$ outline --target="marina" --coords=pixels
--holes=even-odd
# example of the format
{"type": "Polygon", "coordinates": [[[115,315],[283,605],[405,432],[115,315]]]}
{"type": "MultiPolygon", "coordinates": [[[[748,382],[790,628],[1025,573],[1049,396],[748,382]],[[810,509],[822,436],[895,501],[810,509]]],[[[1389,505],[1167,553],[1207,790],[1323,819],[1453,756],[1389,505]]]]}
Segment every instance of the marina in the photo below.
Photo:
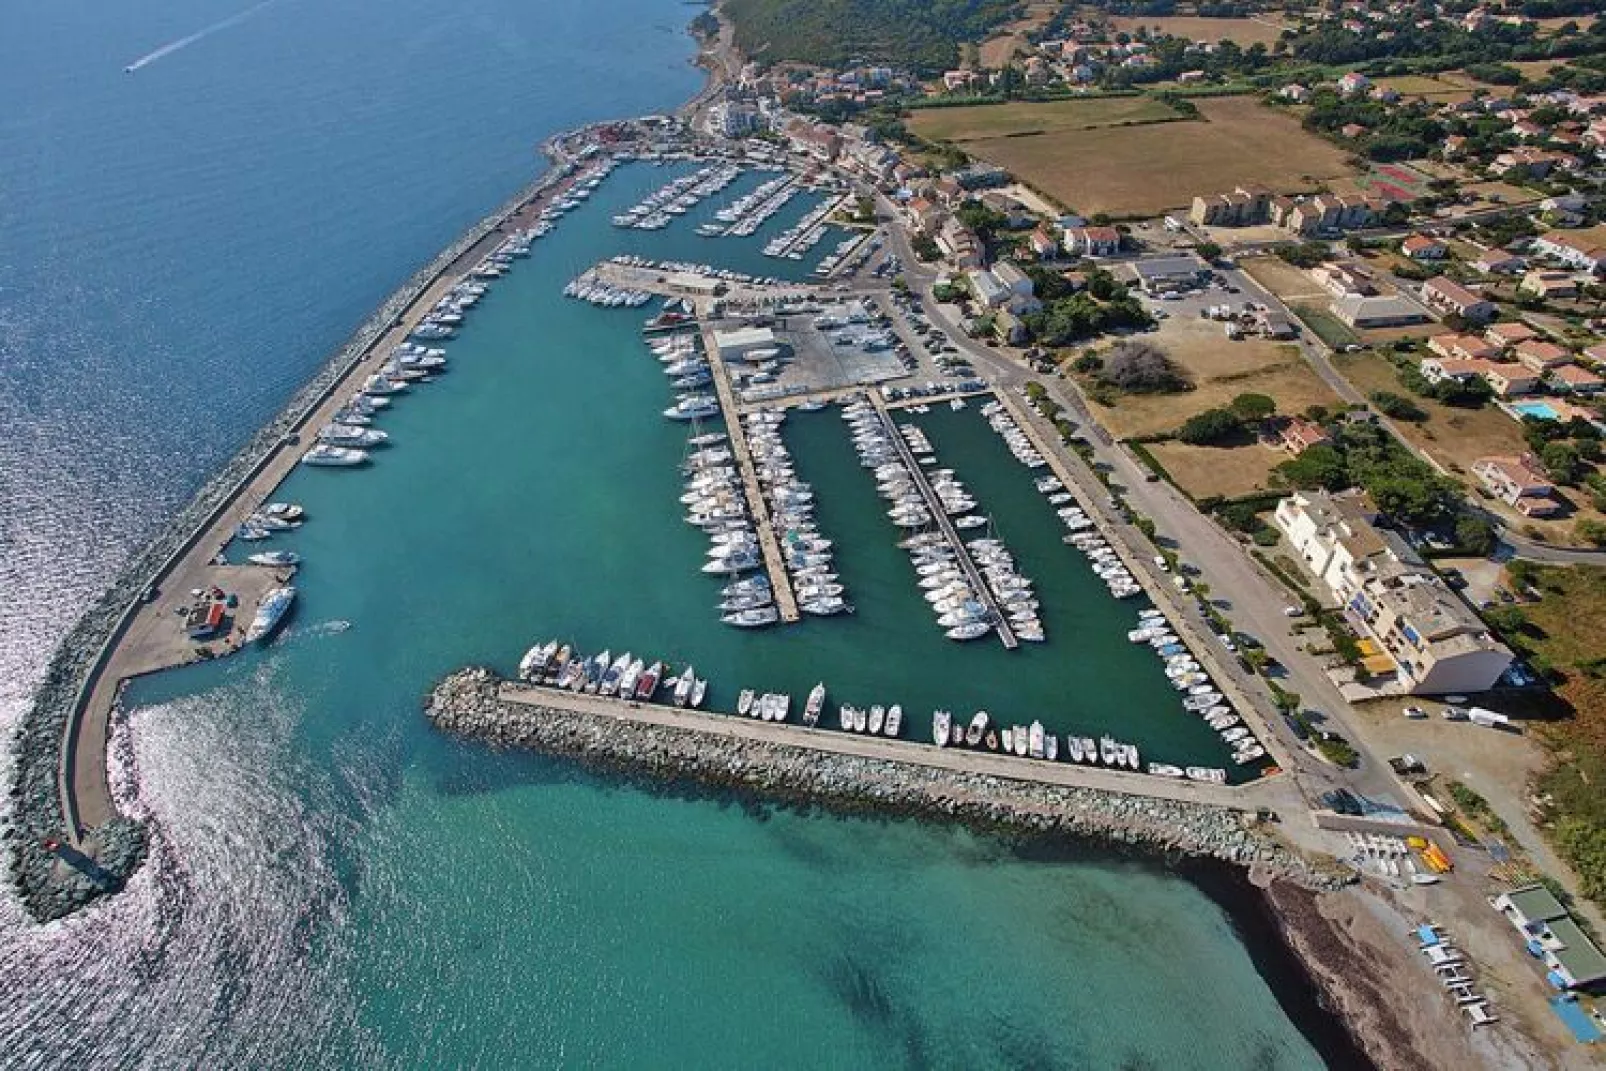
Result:
{"type": "MultiPolygon", "coordinates": [[[[390,467],[389,450],[397,450],[393,459],[414,456],[414,451],[389,446],[399,428],[406,425],[404,438],[410,440],[418,436],[418,422],[407,415],[412,412],[409,396],[414,387],[440,383],[454,393],[465,387],[480,391],[481,376],[462,373],[444,374],[448,367],[456,367],[460,362],[457,348],[474,336],[480,316],[493,315],[502,320],[511,314],[512,307],[492,298],[494,289],[510,285],[526,292],[529,286],[551,286],[551,272],[559,265],[542,267],[538,244],[527,258],[519,250],[541,240],[539,234],[549,235],[562,219],[576,212],[596,211],[598,199],[606,200],[622,173],[629,177],[612,197],[628,198],[648,172],[638,171],[643,165],[616,165],[604,160],[592,160],[585,169],[578,169],[545,200],[531,205],[510,218],[502,228],[465,253],[422,292],[409,310],[399,316],[387,332],[379,336],[364,358],[348,370],[343,383],[355,385],[356,391],[333,389],[328,392],[322,405],[307,414],[304,426],[321,429],[336,424],[358,432],[385,431],[388,438],[372,442],[367,446],[339,446],[326,442],[317,445],[336,450],[361,451],[368,464],[361,466],[373,473],[361,482],[377,478],[378,470],[390,467]],[[586,198],[573,197],[567,192],[577,181],[591,193],[586,198]],[[386,450],[383,466],[368,459],[375,450],[386,450]],[[527,271],[536,270],[529,283],[519,283],[527,271]],[[376,426],[381,420],[392,426],[382,429],[376,426]],[[414,333],[424,327],[424,337],[414,333]],[[611,175],[615,178],[605,184],[603,180],[611,175]]],[[[807,532],[801,537],[811,542],[794,557],[794,569],[812,570],[799,579],[788,568],[788,555],[783,544],[787,532],[784,524],[777,526],[775,506],[755,463],[748,429],[755,424],[746,415],[769,412],[773,402],[763,399],[744,400],[735,390],[725,360],[706,360],[709,384],[694,385],[705,371],[694,364],[686,366],[675,379],[684,384],[680,390],[694,392],[712,387],[711,403],[697,402],[688,414],[693,420],[663,422],[680,428],[673,452],[681,457],[683,465],[692,458],[685,441],[699,433],[686,427],[697,419],[721,419],[729,441],[724,444],[709,443],[693,449],[729,449],[732,466],[740,478],[742,496],[752,523],[768,594],[774,605],[777,623],[796,625],[805,619],[796,592],[802,579],[811,599],[827,618],[841,613],[839,620],[825,620],[809,624],[809,628],[843,629],[842,643],[850,646],[865,627],[877,632],[891,628],[901,637],[900,621],[926,602],[916,597],[921,589],[907,583],[907,568],[871,567],[861,548],[877,544],[898,555],[885,541],[885,520],[877,521],[879,510],[859,521],[857,507],[845,514],[835,503],[837,476],[827,481],[813,480],[811,489],[801,492],[812,496],[808,503],[794,501],[786,504],[794,506],[809,504],[818,509],[818,529],[807,532]],[[892,586],[902,590],[898,595],[883,590],[879,580],[867,596],[864,586],[866,577],[883,575],[900,578],[892,586]],[[830,552],[832,560],[811,560],[808,555],[818,555],[830,552]],[[864,528],[866,522],[874,523],[881,533],[877,536],[864,528]],[[850,605],[860,612],[849,616],[845,612],[850,605]]],[[[655,297],[667,301],[660,277],[678,277],[677,273],[696,270],[729,286],[750,287],[753,294],[771,295],[778,300],[789,300],[822,309],[830,306],[830,302],[822,301],[804,283],[768,279],[755,269],[763,258],[755,248],[747,261],[738,260],[727,267],[706,264],[686,258],[692,246],[677,246],[666,256],[654,256],[641,252],[620,253],[608,250],[606,245],[592,245],[601,255],[591,261],[600,266],[598,280],[625,290],[653,290],[655,297]],[[651,272],[648,284],[631,284],[608,273],[619,270],[651,272]]],[[[956,391],[955,399],[923,388],[890,387],[870,399],[889,437],[894,454],[916,475],[921,469],[891,414],[914,406],[947,407],[956,400],[971,398],[985,404],[983,385],[966,379],[951,380],[944,389],[956,391]]],[[[111,683],[130,675],[137,675],[195,659],[194,647],[177,634],[165,639],[160,615],[150,619],[152,628],[146,631],[152,641],[138,648],[146,652],[136,660],[126,655],[101,677],[106,683],[86,709],[107,710],[111,700],[111,683]]],[[[809,410],[852,396],[853,384],[844,384],[792,395],[783,400],[788,412],[801,412],[796,436],[789,430],[784,445],[788,455],[798,455],[798,441],[806,444],[809,455],[817,454],[823,444],[821,434],[824,427],[841,425],[809,410]]],[[[220,518],[231,535],[272,496],[303,453],[283,451],[256,473],[245,494],[237,497],[220,518]]],[[[708,319],[703,303],[710,299],[682,296],[676,301],[691,302],[696,312],[677,313],[678,318],[663,335],[649,334],[649,339],[662,339],[676,345],[686,345],[677,339],[699,338],[704,356],[719,352],[714,320],[708,319]]],[[[968,552],[964,552],[960,569],[990,616],[986,628],[997,632],[1011,654],[1020,644],[1008,618],[1002,612],[983,572],[968,552]]],[[[1036,717],[1026,718],[1025,728],[1034,720],[1043,721],[1045,751],[1047,737],[1096,739],[1102,715],[1092,714],[1094,733],[1070,731],[1065,712],[1055,710],[1058,688],[1048,686],[1045,678],[1042,695],[1044,704],[1036,717]]],[[[1155,742],[1163,735],[1174,733],[1189,723],[1167,729],[1153,727],[1136,734],[1153,738],[1133,741],[1146,755],[1153,754],[1156,761],[1172,763],[1185,770],[1188,766],[1215,767],[1215,762],[1182,761],[1185,756],[1155,742]]],[[[740,582],[740,574],[728,574],[719,598],[723,615],[730,616],[763,609],[752,590],[731,587],[740,582]]],[[[936,490],[923,478],[924,489],[919,492],[932,525],[950,547],[963,547],[964,543],[942,509],[936,490]]],[[[304,568],[304,561],[316,562],[323,553],[312,546],[323,541],[306,535],[317,526],[273,534],[275,541],[293,537],[284,551],[297,555],[294,566],[284,559],[287,568],[304,568]]],[[[920,687],[904,698],[903,711],[931,709],[944,704],[964,705],[963,692],[973,690],[970,685],[949,694],[922,699],[920,687]]],[[[185,566],[189,580],[176,580],[185,589],[214,587],[210,566],[202,563],[216,555],[213,549],[202,562],[185,566]]],[[[266,595],[269,585],[239,585],[240,613],[247,622],[257,609],[253,601],[266,595]]],[[[628,308],[640,308],[635,294],[623,302],[606,301],[598,311],[576,312],[581,316],[622,317],[628,308]]],[[[929,738],[930,729],[925,715],[914,717],[906,713],[900,727],[905,732],[929,738]]],[[[873,681],[857,683],[844,681],[845,694],[875,694],[873,681]]],[[[773,453],[776,443],[768,434],[776,429],[769,424],[773,416],[764,416],[755,430],[766,432],[766,451],[773,453]]],[[[946,616],[955,623],[946,628],[959,630],[955,635],[965,635],[974,630],[974,622],[946,616]]],[[[815,458],[796,456],[798,471],[814,471],[820,462],[815,458]]],[[[110,807],[102,801],[83,813],[103,819],[110,807]]],[[[310,487],[295,490],[295,498],[304,501],[322,496],[310,487]]],[[[84,777],[93,781],[97,764],[92,762],[74,768],[84,770],[84,777]]],[[[780,476],[793,457],[775,458],[775,473],[780,476]]],[[[1022,605],[1039,597],[1023,589],[1016,592],[1022,605]]],[[[478,355],[471,363],[466,357],[461,359],[465,369],[472,363],[477,369],[486,358],[478,355]]],[[[1045,617],[1041,622],[1044,636],[1052,635],[1053,625],[1045,617]]],[[[705,662],[704,654],[692,650],[687,661],[705,662]]],[[[335,433],[352,441],[362,441],[349,430],[335,433]]],[[[702,461],[722,466],[726,461],[712,462],[717,453],[703,456],[702,461]]],[[[707,542],[699,555],[704,561],[714,545],[707,542]]],[[[1087,712],[1076,712],[1071,719],[1080,722],[1090,717],[1087,712]]],[[[313,511],[319,513],[335,507],[313,503],[313,511]]],[[[637,228],[608,231],[617,234],[637,234],[637,228]]],[[[748,619],[760,623],[761,614],[754,618],[732,618],[731,625],[748,619]]],[[[1031,569],[1041,583],[1046,583],[1039,566],[1031,569]]],[[[962,605],[946,611],[945,615],[965,612],[962,605]]],[[[254,553],[266,553],[259,544],[251,546],[254,553]]],[[[732,629],[733,634],[747,634],[749,629],[732,629]]],[[[687,241],[698,241],[700,236],[688,233],[687,241]]],[[[175,582],[171,576],[162,585],[164,589],[175,582]]],[[[801,494],[794,490],[786,492],[796,499],[801,494]]],[[[1039,671],[1034,671],[1026,679],[1035,679],[1039,671]]],[[[663,188],[661,178],[652,188],[663,188]]],[[[621,322],[610,333],[625,328],[621,322]]],[[[205,545],[207,538],[203,534],[198,543],[205,545]]],[[[337,463],[334,472],[347,466],[337,463]]],[[[1010,524],[1010,531],[1015,534],[1017,526],[1010,524]]],[[[769,225],[783,226],[778,219],[769,225]]],[[[1002,546],[989,549],[1002,553],[1002,546]]],[[[806,263],[800,270],[812,271],[806,263]]],[[[1068,747],[1060,756],[1068,758],[1068,747]]],[[[1044,607],[1052,605],[1045,596],[1044,607]]],[[[1027,754],[1033,750],[1028,739],[1027,754]]],[[[815,316],[836,314],[804,313],[815,316]]],[[[1189,743],[1183,750],[1197,746],[1189,743]]],[[[971,418],[981,422],[979,414],[971,418]]],[[[906,638],[894,642],[906,644],[906,638]]],[[[666,236],[676,233],[666,229],[666,236]]]]}

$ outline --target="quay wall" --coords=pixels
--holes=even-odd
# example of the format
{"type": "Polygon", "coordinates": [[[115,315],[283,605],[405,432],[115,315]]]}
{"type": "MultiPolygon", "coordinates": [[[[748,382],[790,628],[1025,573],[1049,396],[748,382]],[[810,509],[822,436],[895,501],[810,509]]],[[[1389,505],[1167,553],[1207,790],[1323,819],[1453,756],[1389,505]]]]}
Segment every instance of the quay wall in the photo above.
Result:
{"type": "MultiPolygon", "coordinates": [[[[568,167],[553,166],[467,230],[391,294],[271,420],[263,426],[123,568],[57,647],[27,712],[20,721],[13,741],[15,773],[11,786],[11,820],[3,832],[13,880],[29,913],[39,921],[60,917],[121,886],[144,858],[147,832],[140,823],[119,815],[93,831],[82,828],[74,784],[86,713],[103,671],[142,603],[143,595],[207,537],[218,516],[253,482],[299,424],[345,384],[347,378],[414,302],[475,246],[568,173],[568,167]],[[42,844],[48,838],[67,841],[93,859],[99,871],[94,878],[62,865],[42,844]]],[[[542,152],[555,166],[564,163],[555,144],[569,132],[543,143],[542,152]]]]}
{"type": "Polygon", "coordinates": [[[1295,853],[1240,808],[984,774],[823,750],[805,746],[668,725],[631,717],[622,702],[616,716],[566,708],[529,701],[510,702],[500,697],[501,680],[489,669],[469,668],[443,678],[427,698],[426,715],[438,729],[497,747],[524,749],[567,758],[601,771],[749,792],[785,803],[826,806],[837,811],[912,817],[960,823],[984,831],[1092,840],[1150,853],[1219,860],[1316,889],[1335,889],[1351,879],[1295,853]]]}

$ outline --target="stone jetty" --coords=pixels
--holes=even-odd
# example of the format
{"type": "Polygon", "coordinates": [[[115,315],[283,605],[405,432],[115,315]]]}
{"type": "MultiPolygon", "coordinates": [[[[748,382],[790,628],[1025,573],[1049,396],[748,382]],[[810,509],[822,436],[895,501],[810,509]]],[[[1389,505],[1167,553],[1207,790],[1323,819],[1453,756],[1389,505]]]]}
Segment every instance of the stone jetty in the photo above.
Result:
{"type": "Polygon", "coordinates": [[[489,669],[469,668],[443,678],[427,697],[426,714],[438,729],[502,748],[524,749],[569,758],[595,769],[749,792],[782,802],[825,806],[836,810],[951,821],[984,830],[1088,839],[1157,853],[1209,858],[1256,869],[1257,875],[1284,878],[1312,888],[1333,888],[1349,880],[1291,849],[1249,811],[1231,807],[975,773],[828,751],[806,746],[699,731],[630,716],[630,705],[618,703],[618,715],[561,707],[559,697],[550,705],[504,699],[501,679],[489,669]]]}

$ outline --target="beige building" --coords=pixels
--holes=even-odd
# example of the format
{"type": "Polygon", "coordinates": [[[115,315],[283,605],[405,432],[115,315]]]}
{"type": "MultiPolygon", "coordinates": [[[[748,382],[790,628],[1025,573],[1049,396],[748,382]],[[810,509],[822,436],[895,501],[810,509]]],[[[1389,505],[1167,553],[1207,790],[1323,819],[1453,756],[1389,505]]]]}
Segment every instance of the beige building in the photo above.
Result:
{"type": "Polygon", "coordinates": [[[1398,535],[1377,526],[1378,513],[1364,493],[1299,492],[1279,502],[1274,519],[1308,570],[1328,587],[1357,633],[1374,641],[1393,664],[1400,685],[1413,694],[1479,693],[1492,687],[1513,661],[1512,653],[1490,634],[1480,618],[1433,573],[1398,535]]]}

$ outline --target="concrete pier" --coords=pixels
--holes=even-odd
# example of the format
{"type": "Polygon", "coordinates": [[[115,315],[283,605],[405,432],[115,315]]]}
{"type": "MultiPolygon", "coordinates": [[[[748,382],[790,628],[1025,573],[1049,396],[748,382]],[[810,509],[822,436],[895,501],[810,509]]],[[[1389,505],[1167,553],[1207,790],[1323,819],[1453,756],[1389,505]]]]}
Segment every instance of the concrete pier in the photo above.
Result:
{"type": "Polygon", "coordinates": [[[709,712],[559,690],[551,687],[502,681],[495,692],[501,702],[534,708],[562,710],[589,717],[684,730],[718,740],[779,744],[822,753],[880,760],[952,772],[990,776],[1038,784],[1095,789],[1122,794],[1240,808],[1261,806],[1278,797],[1263,781],[1237,786],[1172,779],[1110,768],[1019,757],[1003,753],[965,748],[940,748],[932,744],[744,718],[732,713],[709,712]]]}
{"type": "Polygon", "coordinates": [[[956,554],[960,567],[965,573],[978,599],[993,617],[996,624],[995,631],[1006,649],[1015,650],[1019,644],[993,594],[971,557],[966,545],[957,532],[920,465],[900,433],[878,392],[870,392],[870,398],[904,464],[909,468],[913,479],[945,539],[956,554]]]}
{"type": "Polygon", "coordinates": [[[705,320],[700,325],[704,346],[714,385],[724,416],[730,442],[761,549],[773,596],[782,623],[794,623],[800,619],[800,614],[766,499],[759,482],[745,431],[740,420],[740,410],[724,362],[720,357],[711,325],[705,320]]]}

